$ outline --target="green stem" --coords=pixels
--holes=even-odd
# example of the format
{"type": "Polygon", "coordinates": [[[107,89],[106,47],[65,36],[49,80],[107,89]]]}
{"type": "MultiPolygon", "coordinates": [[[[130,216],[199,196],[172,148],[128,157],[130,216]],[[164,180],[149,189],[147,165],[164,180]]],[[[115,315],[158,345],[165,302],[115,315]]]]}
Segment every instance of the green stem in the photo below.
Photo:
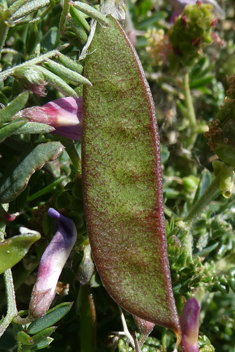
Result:
{"type": "Polygon", "coordinates": [[[33,201],[34,200],[49,192],[66,178],[66,176],[61,176],[49,185],[37,192],[27,198],[27,202],[33,201]]]}
{"type": "Polygon", "coordinates": [[[15,296],[12,274],[11,269],[7,269],[4,273],[4,277],[6,290],[7,302],[7,314],[5,318],[1,321],[0,326],[0,337],[1,337],[13,319],[17,314],[17,310],[15,296]]]}
{"type": "Polygon", "coordinates": [[[189,75],[187,71],[183,77],[183,89],[187,111],[189,123],[191,128],[194,129],[195,129],[197,124],[196,119],[196,117],[193,104],[190,88],[189,83],[189,75]]]}
{"type": "Polygon", "coordinates": [[[64,0],[63,10],[61,16],[59,26],[59,28],[61,35],[64,35],[64,26],[67,14],[68,14],[70,4],[69,6],[69,0],[64,0]]]}
{"type": "Polygon", "coordinates": [[[219,189],[220,177],[220,172],[215,178],[213,181],[193,207],[189,213],[183,221],[188,225],[190,225],[195,218],[196,220],[196,217],[200,215],[200,214],[203,210],[210,202],[213,198],[215,194],[219,189]]]}
{"type": "Polygon", "coordinates": [[[81,160],[75,147],[73,142],[70,140],[64,137],[60,136],[55,136],[55,138],[61,142],[64,146],[67,149],[65,149],[70,158],[75,169],[77,173],[81,175],[81,160]]]}
{"type": "MultiPolygon", "coordinates": [[[[190,258],[190,262],[192,259],[192,250],[193,238],[191,233],[191,229],[189,227],[184,234],[184,235],[181,240],[181,243],[183,247],[185,252],[187,253],[187,257],[190,258]]],[[[185,261],[185,266],[186,264],[186,262],[187,258],[185,261]]]]}
{"type": "Polygon", "coordinates": [[[3,19],[1,17],[0,22],[0,58],[1,56],[2,48],[4,47],[8,32],[9,28],[9,26],[5,23],[3,19]]]}
{"type": "Polygon", "coordinates": [[[187,113],[187,117],[189,122],[189,126],[191,130],[191,134],[189,138],[188,139],[188,149],[191,149],[196,141],[197,133],[196,129],[197,125],[196,117],[191,94],[189,83],[189,76],[188,72],[186,72],[183,77],[183,89],[185,102],[187,113]]]}

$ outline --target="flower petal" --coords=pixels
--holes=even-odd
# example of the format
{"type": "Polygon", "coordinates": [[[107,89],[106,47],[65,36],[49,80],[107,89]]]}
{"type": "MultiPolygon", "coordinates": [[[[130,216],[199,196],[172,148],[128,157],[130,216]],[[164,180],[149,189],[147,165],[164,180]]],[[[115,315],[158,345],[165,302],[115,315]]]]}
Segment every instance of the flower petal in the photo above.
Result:
{"type": "Polygon", "coordinates": [[[30,310],[29,315],[34,318],[38,318],[44,315],[49,308],[55,296],[55,290],[59,277],[64,266],[77,239],[77,233],[76,228],[72,220],[68,219],[51,207],[48,211],[48,215],[56,219],[55,228],[55,234],[43,254],[40,262],[37,279],[32,292],[29,310],[30,310]]]}
{"type": "Polygon", "coordinates": [[[182,333],[181,348],[183,352],[199,352],[198,343],[199,322],[200,306],[198,302],[195,298],[191,298],[185,303],[182,314],[180,318],[180,322],[182,333]]]}
{"type": "Polygon", "coordinates": [[[31,122],[35,122],[47,124],[55,128],[55,132],[54,130],[53,133],[75,140],[81,140],[81,132],[82,110],[82,98],[65,97],[47,103],[41,107],[37,106],[25,109],[19,112],[16,116],[28,118],[31,122]]]}

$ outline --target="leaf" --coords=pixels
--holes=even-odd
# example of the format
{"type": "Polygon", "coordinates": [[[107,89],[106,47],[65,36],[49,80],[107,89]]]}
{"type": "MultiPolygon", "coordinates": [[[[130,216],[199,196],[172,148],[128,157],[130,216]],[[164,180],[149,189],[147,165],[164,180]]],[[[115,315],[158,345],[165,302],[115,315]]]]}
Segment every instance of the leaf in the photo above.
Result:
{"type": "Polygon", "coordinates": [[[199,79],[196,79],[190,82],[190,89],[194,89],[198,88],[203,87],[208,84],[211,83],[211,82],[214,77],[214,75],[212,74],[210,75],[209,75],[199,79]]]}
{"type": "Polygon", "coordinates": [[[71,308],[73,303],[69,302],[65,302],[51,309],[41,318],[35,321],[28,326],[27,330],[29,334],[35,334],[53,325],[69,312],[71,308]]]}
{"type": "Polygon", "coordinates": [[[91,352],[95,351],[95,337],[96,317],[96,313],[94,301],[91,292],[89,285],[80,285],[77,305],[80,313],[80,350],[82,351],[91,352]]]}
{"type": "Polygon", "coordinates": [[[0,274],[1,274],[19,262],[25,255],[28,251],[31,245],[41,237],[40,233],[35,232],[24,234],[17,236],[13,237],[4,241],[0,243],[0,274]]]}
{"type": "Polygon", "coordinates": [[[80,24],[81,24],[84,29],[89,33],[90,31],[90,27],[84,16],[84,14],[80,11],[76,9],[72,6],[70,6],[70,13],[73,18],[80,24]]]}
{"type": "Polygon", "coordinates": [[[17,130],[25,125],[27,121],[27,119],[21,118],[23,119],[18,119],[9,123],[5,126],[1,128],[0,129],[0,143],[2,143],[5,139],[9,137],[13,134],[17,132],[17,130]]]}
{"type": "Polygon", "coordinates": [[[33,345],[34,343],[34,342],[31,336],[29,336],[26,332],[22,331],[19,331],[17,334],[17,340],[23,344],[28,345],[33,345]]]}
{"type": "Polygon", "coordinates": [[[2,177],[2,181],[0,184],[0,203],[8,203],[12,201],[19,196],[19,195],[26,187],[32,174],[37,170],[43,167],[46,162],[54,160],[61,154],[63,150],[63,145],[59,142],[47,142],[49,143],[41,144],[37,145],[32,151],[24,153],[20,158],[17,164],[15,163],[6,171],[2,177]]]}
{"type": "Polygon", "coordinates": [[[24,124],[24,125],[14,132],[14,134],[28,134],[26,133],[32,134],[49,133],[53,132],[55,129],[55,128],[49,125],[41,123],[32,122],[28,122],[24,124]]]}
{"type": "Polygon", "coordinates": [[[56,329],[57,328],[53,326],[48,328],[47,328],[42,331],[41,331],[32,337],[28,335],[24,332],[24,334],[28,336],[31,340],[32,341],[31,345],[23,343],[27,346],[22,346],[20,352],[25,352],[33,349],[34,350],[41,349],[47,347],[53,340],[53,339],[49,337],[56,329]]]}
{"type": "Polygon", "coordinates": [[[107,16],[111,27],[98,26],[89,50],[91,54],[86,57],[85,66],[85,76],[92,82],[93,87],[84,87],[83,106],[83,134],[82,149],[83,171],[83,186],[86,220],[93,256],[102,281],[108,292],[119,305],[132,314],[140,318],[172,329],[180,339],[179,321],[172,290],[166,244],[165,223],[163,209],[162,182],[159,138],[153,100],[138,57],[122,28],[111,16],[107,16]]]}
{"type": "Polygon", "coordinates": [[[39,332],[33,336],[33,340],[35,344],[38,344],[45,340],[45,338],[50,336],[51,334],[55,332],[56,328],[57,327],[52,326],[47,328],[46,328],[39,332]]]}
{"type": "Polygon", "coordinates": [[[27,1],[27,3],[20,7],[10,18],[15,20],[22,17],[27,15],[45,6],[50,4],[50,0],[39,0],[37,1],[27,1]]]}
{"type": "Polygon", "coordinates": [[[165,11],[161,11],[156,14],[152,15],[154,16],[149,17],[146,19],[142,21],[138,24],[138,29],[146,29],[151,26],[152,26],[157,22],[166,18],[167,17],[167,13],[165,11]]]}
{"type": "Polygon", "coordinates": [[[49,59],[42,65],[47,68],[51,71],[55,73],[57,75],[62,78],[70,81],[74,84],[86,84],[91,85],[91,83],[84,77],[78,73],[69,69],[62,65],[52,60],[49,59]]]}
{"type": "Polygon", "coordinates": [[[65,66],[70,69],[77,72],[77,73],[82,74],[83,70],[83,66],[79,64],[75,61],[66,56],[61,53],[60,54],[58,57],[58,60],[65,66]]]}
{"type": "Polygon", "coordinates": [[[46,33],[42,39],[41,44],[42,48],[46,51],[49,51],[55,49],[59,42],[59,29],[55,26],[56,27],[51,27],[46,33]]]}
{"type": "Polygon", "coordinates": [[[42,341],[35,346],[34,349],[37,350],[43,349],[50,345],[50,344],[53,340],[53,338],[48,337],[42,341]]]}
{"type": "Polygon", "coordinates": [[[0,111],[0,122],[2,123],[6,122],[12,117],[19,111],[24,108],[24,107],[27,102],[29,96],[29,92],[27,90],[19,95],[8,105],[2,109],[0,111]]]}
{"type": "Polygon", "coordinates": [[[77,97],[77,93],[61,78],[55,74],[46,69],[46,68],[37,66],[37,68],[41,71],[49,85],[61,92],[66,96],[68,96],[77,97]]]}
{"type": "Polygon", "coordinates": [[[109,23],[106,18],[106,16],[105,16],[96,9],[85,3],[78,1],[75,2],[71,1],[70,0],[70,5],[72,5],[76,8],[83,12],[92,18],[98,21],[103,25],[105,26],[109,25],[109,23]]]}

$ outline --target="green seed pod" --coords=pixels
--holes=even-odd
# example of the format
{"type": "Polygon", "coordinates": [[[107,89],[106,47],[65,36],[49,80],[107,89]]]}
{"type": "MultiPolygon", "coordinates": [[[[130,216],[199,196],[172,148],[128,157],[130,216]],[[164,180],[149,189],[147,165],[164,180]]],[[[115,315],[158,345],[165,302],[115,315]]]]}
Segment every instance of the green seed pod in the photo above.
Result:
{"type": "Polygon", "coordinates": [[[165,224],[163,206],[160,148],[154,104],[140,61],[120,24],[108,14],[107,19],[110,26],[106,27],[98,24],[85,63],[85,75],[92,83],[93,87],[84,86],[83,105],[83,135],[82,146],[84,203],[87,226],[93,257],[102,281],[108,292],[119,305],[137,317],[172,329],[180,341],[180,326],[172,290],[166,246],[165,224]]]}

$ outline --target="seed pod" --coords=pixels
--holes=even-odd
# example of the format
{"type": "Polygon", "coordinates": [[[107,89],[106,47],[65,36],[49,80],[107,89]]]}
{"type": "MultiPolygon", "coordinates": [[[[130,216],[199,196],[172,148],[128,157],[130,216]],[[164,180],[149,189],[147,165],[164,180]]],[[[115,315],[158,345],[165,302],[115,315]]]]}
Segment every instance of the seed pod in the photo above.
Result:
{"type": "Polygon", "coordinates": [[[98,25],[85,62],[85,75],[92,83],[93,87],[84,87],[83,108],[82,158],[83,162],[83,186],[86,221],[94,260],[103,283],[111,296],[119,305],[137,317],[172,329],[180,340],[180,327],[172,290],[166,245],[163,205],[160,148],[154,104],[139,58],[119,23],[108,14],[109,27],[98,25]]]}

